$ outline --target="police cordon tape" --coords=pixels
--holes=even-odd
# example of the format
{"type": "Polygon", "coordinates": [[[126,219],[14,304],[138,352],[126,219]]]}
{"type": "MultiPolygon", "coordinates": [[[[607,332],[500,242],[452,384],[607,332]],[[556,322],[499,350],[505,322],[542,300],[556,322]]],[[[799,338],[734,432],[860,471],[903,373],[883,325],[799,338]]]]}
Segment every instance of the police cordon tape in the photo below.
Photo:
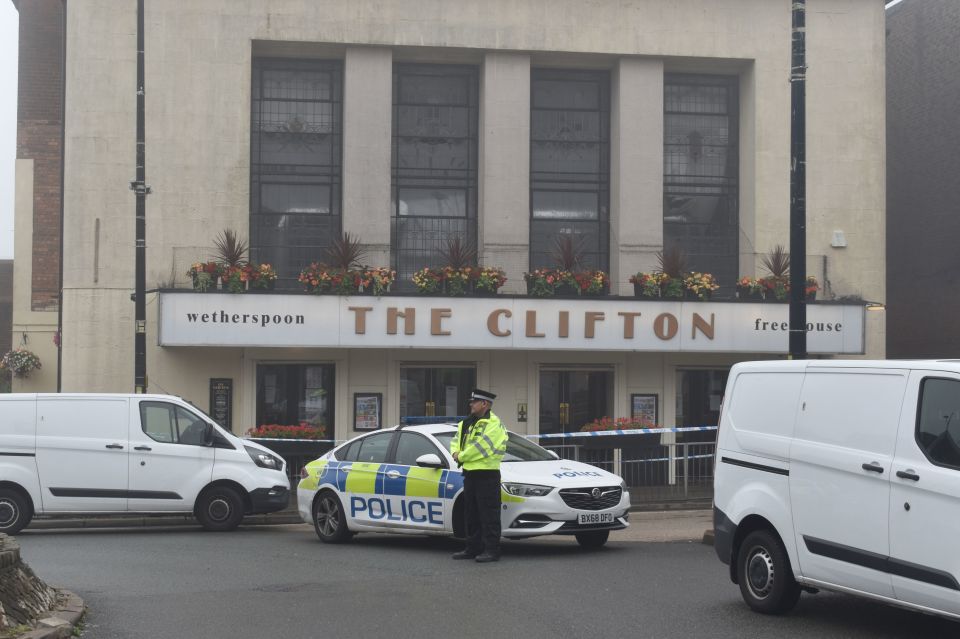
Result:
{"type": "Polygon", "coordinates": [[[536,434],[524,435],[529,439],[564,438],[590,437],[620,435],[655,434],[667,433],[688,432],[716,431],[718,426],[700,426],[698,427],[656,428],[636,429],[623,429],[596,431],[584,431],[568,433],[536,434]]]}
{"type": "MultiPolygon", "coordinates": [[[[657,428],[637,429],[623,429],[596,431],[584,431],[568,433],[533,434],[522,435],[528,439],[591,437],[621,435],[658,434],[666,433],[716,431],[718,426],[700,426],[696,427],[657,428]]],[[[330,443],[334,444],[344,440],[322,439],[286,439],[272,441],[330,443]]],[[[260,441],[268,438],[257,438],[247,437],[246,439],[260,441]]],[[[429,423],[447,423],[442,420],[429,423]]]]}

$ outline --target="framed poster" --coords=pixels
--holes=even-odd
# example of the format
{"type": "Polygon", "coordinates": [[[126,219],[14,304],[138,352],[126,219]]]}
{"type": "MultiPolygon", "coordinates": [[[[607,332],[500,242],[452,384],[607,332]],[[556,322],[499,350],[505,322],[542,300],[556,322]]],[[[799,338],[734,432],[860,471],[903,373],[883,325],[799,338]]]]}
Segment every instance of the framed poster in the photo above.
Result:
{"type": "Polygon", "coordinates": [[[654,425],[658,424],[658,394],[631,394],[631,418],[645,422],[654,425]]]}
{"type": "Polygon", "coordinates": [[[232,378],[210,378],[209,383],[210,400],[209,407],[209,415],[217,423],[228,431],[232,432],[232,378]]]}
{"type": "Polygon", "coordinates": [[[354,393],[354,431],[361,431],[376,430],[381,428],[382,406],[382,393],[354,393]]]}

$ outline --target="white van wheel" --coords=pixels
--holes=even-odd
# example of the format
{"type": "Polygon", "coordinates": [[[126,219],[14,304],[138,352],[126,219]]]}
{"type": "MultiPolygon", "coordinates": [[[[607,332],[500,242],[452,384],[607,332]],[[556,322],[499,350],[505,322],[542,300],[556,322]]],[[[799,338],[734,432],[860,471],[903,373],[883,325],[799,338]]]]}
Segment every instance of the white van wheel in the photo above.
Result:
{"type": "Polygon", "coordinates": [[[781,541],[772,533],[766,530],[760,530],[749,533],[740,546],[737,562],[737,577],[743,599],[753,610],[766,614],[782,614],[792,609],[798,601],[801,590],[793,577],[788,557],[781,541]]]}
{"type": "Polygon", "coordinates": [[[21,531],[29,522],[31,518],[31,514],[29,505],[20,494],[12,490],[6,489],[0,489],[0,533],[4,533],[9,535],[13,535],[21,531]]]}
{"type": "Polygon", "coordinates": [[[235,529],[240,523],[243,517],[243,501],[234,489],[226,486],[216,486],[206,490],[198,499],[196,517],[204,528],[211,531],[229,531],[235,529]]]}
{"type": "Polygon", "coordinates": [[[325,543],[341,543],[350,539],[353,535],[347,526],[345,514],[339,498],[331,491],[325,490],[316,497],[313,506],[313,520],[316,533],[320,540],[325,543]]]}

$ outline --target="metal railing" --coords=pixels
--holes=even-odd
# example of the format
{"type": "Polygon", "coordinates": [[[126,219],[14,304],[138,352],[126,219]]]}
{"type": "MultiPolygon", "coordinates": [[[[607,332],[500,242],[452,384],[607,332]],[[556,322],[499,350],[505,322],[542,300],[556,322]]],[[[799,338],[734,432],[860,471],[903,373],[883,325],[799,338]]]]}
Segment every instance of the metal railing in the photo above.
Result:
{"type": "MultiPolygon", "coordinates": [[[[631,496],[633,505],[706,502],[712,501],[716,441],[664,442],[662,437],[644,433],[633,435],[621,435],[614,438],[569,440],[556,444],[544,440],[540,445],[555,452],[561,457],[593,465],[623,477],[631,496]]],[[[684,429],[662,429],[682,433],[684,429]]]]}

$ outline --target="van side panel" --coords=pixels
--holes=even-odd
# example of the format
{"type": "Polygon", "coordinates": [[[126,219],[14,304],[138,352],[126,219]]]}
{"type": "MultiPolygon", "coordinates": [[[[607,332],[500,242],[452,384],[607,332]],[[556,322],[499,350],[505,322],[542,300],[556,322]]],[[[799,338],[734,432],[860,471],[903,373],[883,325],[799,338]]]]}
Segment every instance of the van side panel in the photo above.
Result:
{"type": "Polygon", "coordinates": [[[790,492],[801,573],[806,577],[886,597],[893,597],[890,575],[883,570],[881,559],[889,554],[889,508],[891,467],[899,418],[907,380],[906,371],[894,369],[811,369],[807,372],[801,396],[800,414],[791,451],[790,492]]]}
{"type": "Polygon", "coordinates": [[[36,512],[42,512],[42,504],[36,464],[36,399],[32,396],[14,399],[0,399],[0,481],[9,481],[23,488],[29,493],[36,512]]]}
{"type": "Polygon", "coordinates": [[[48,512],[68,512],[73,511],[106,512],[125,511],[127,506],[128,474],[128,399],[120,397],[96,396],[87,397],[67,396],[62,397],[50,396],[37,399],[37,460],[44,510],[48,512]]]}
{"type": "MultiPolygon", "coordinates": [[[[771,369],[768,362],[761,369],[749,364],[734,366],[727,386],[719,431],[714,486],[714,503],[736,528],[746,517],[754,515],[769,521],[783,542],[795,573],[798,565],[794,543],[788,479],[790,441],[793,433],[804,375],[802,367],[790,363],[789,368],[771,369]]],[[[731,530],[722,553],[727,555],[737,550],[732,546],[735,530],[731,530]]],[[[722,556],[723,561],[735,561],[735,557],[722,556]]]]}
{"type": "Polygon", "coordinates": [[[793,372],[748,372],[737,375],[732,386],[732,397],[726,399],[729,403],[725,423],[718,438],[718,447],[785,462],[788,458],[791,438],[793,434],[800,394],[804,376],[802,370],[793,372]]]}

